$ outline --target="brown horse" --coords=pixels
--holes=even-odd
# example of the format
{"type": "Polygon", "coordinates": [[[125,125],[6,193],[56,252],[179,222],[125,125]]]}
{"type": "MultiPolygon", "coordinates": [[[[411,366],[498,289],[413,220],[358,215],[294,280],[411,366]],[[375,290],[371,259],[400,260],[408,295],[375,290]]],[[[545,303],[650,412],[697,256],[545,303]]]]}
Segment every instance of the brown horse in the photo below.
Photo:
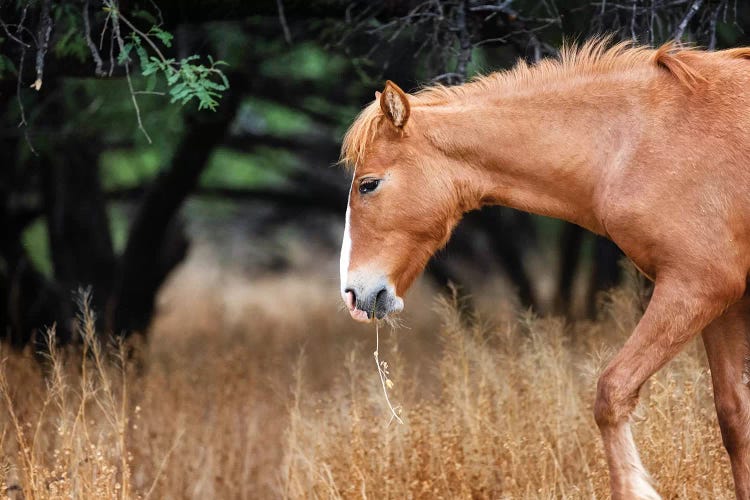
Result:
{"type": "Polygon", "coordinates": [[[367,321],[403,309],[402,296],[436,250],[445,244],[463,213],[486,205],[499,204],[570,221],[612,239],[656,285],[649,306],[634,332],[600,376],[594,410],[608,461],[613,498],[658,498],[633,442],[629,421],[643,383],[681,350],[685,343],[701,331],[708,355],[722,436],[731,461],[737,497],[750,499],[750,389],[746,383],[750,328],[750,295],[746,292],[750,268],[750,60],[750,48],[706,52],[667,45],[656,50],[619,44],[609,48],[599,39],[576,49],[563,49],[560,59],[543,61],[531,67],[521,63],[508,72],[492,74],[458,87],[431,87],[409,96],[391,82],[359,116],[343,140],[342,159],[354,171],[341,256],[341,294],[354,319],[367,321]]]}

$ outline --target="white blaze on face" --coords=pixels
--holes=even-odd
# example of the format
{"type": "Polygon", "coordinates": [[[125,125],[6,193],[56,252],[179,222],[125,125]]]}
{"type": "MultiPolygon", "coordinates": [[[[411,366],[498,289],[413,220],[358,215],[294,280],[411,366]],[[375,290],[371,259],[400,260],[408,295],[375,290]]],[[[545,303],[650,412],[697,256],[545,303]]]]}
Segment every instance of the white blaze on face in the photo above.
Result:
{"type": "Polygon", "coordinates": [[[347,203],[347,207],[345,219],[345,226],[340,257],[340,270],[341,290],[342,298],[345,294],[345,290],[347,286],[347,277],[350,260],[351,251],[350,222],[350,204],[351,188],[347,203]]]}

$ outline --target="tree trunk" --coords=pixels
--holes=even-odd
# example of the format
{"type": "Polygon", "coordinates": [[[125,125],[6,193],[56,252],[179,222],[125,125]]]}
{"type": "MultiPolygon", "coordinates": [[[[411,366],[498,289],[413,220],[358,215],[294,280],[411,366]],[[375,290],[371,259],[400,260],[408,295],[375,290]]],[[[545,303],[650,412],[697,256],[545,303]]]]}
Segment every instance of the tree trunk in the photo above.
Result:
{"type": "MultiPolygon", "coordinates": [[[[178,213],[188,195],[194,190],[213,150],[223,141],[229,126],[235,115],[239,100],[237,94],[229,90],[215,113],[202,112],[190,114],[187,119],[187,130],[176,151],[169,167],[156,178],[146,193],[132,223],[125,250],[120,262],[115,288],[108,305],[108,327],[117,334],[136,331],[143,332],[148,326],[154,311],[156,295],[166,276],[185,256],[188,244],[184,231],[177,218],[178,213]]],[[[235,77],[233,85],[240,85],[235,77]]]]}
{"type": "MultiPolygon", "coordinates": [[[[99,178],[98,156],[85,144],[69,139],[38,158],[39,169],[42,173],[46,215],[47,219],[50,249],[55,279],[64,295],[63,301],[66,318],[72,318],[76,313],[72,298],[78,289],[91,287],[92,291],[92,305],[97,315],[103,312],[107,297],[111,292],[114,280],[115,258],[110,231],[105,199],[99,178]]],[[[67,325],[58,325],[61,331],[67,331],[67,325]]]]}

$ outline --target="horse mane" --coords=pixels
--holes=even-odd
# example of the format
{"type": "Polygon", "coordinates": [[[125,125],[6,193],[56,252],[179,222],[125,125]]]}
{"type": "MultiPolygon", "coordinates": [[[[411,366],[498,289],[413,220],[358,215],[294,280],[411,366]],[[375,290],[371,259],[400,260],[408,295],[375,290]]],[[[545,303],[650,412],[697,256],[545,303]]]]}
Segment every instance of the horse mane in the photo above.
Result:
{"type": "MultiPolygon", "coordinates": [[[[692,47],[682,47],[670,41],[656,49],[635,45],[627,41],[613,44],[610,36],[593,38],[581,45],[564,45],[557,58],[546,58],[532,65],[521,60],[511,69],[477,77],[465,84],[451,87],[438,84],[423,88],[410,96],[410,102],[417,106],[431,106],[445,104],[464,96],[469,96],[482,91],[515,91],[529,88],[530,84],[554,84],[566,78],[607,75],[612,73],[660,68],[668,73],[681,85],[693,91],[707,79],[692,65],[694,57],[703,53],[692,47]]],[[[364,108],[345,135],[343,140],[340,162],[351,170],[362,161],[384,118],[377,101],[364,108]]],[[[738,48],[715,53],[734,58],[750,58],[750,48],[738,48]]]]}

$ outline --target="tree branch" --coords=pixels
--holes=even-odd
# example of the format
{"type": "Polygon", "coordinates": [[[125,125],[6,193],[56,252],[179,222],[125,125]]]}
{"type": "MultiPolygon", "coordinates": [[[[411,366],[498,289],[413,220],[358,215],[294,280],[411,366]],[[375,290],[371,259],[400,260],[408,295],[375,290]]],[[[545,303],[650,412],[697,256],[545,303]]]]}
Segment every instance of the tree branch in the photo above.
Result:
{"type": "Polygon", "coordinates": [[[292,44],[292,40],[290,31],[287,23],[286,18],[284,11],[283,0],[277,0],[278,14],[279,19],[284,35],[285,41],[290,45],[292,44]]]}
{"type": "Polygon", "coordinates": [[[699,10],[704,0],[694,0],[688,9],[675,31],[672,38],[677,41],[680,42],[685,31],[688,25],[691,20],[699,10]]]}
{"type": "Polygon", "coordinates": [[[215,114],[193,113],[188,115],[189,125],[172,159],[170,167],[162,172],[153,182],[142,198],[129,232],[126,247],[121,259],[115,290],[110,304],[109,327],[115,331],[141,331],[147,326],[153,311],[155,296],[164,278],[179,261],[187,243],[177,223],[177,215],[186,198],[194,189],[207,164],[211,153],[224,138],[227,130],[235,115],[240,99],[236,92],[230,90],[215,114]]]}
{"type": "Polygon", "coordinates": [[[473,48],[468,24],[467,16],[468,0],[462,0],[457,7],[457,35],[459,43],[459,50],[455,72],[460,76],[459,83],[463,82],[467,79],[468,64],[471,60],[472,52],[473,48]]]}
{"type": "MultiPolygon", "coordinates": [[[[151,138],[144,126],[142,120],[140,110],[130,74],[130,64],[129,60],[125,60],[123,63],[125,69],[126,77],[131,98],[136,114],[138,127],[150,145],[152,142],[151,138]]],[[[111,18],[113,35],[116,39],[119,46],[120,54],[125,54],[124,41],[121,35],[119,23],[120,18],[127,23],[127,21],[116,10],[113,0],[106,3],[114,12],[111,18]]],[[[150,39],[148,43],[152,43],[150,39]]],[[[128,23],[129,26],[133,27],[128,23]]]]}
{"type": "Polygon", "coordinates": [[[107,75],[103,70],[103,62],[98,50],[91,37],[91,30],[89,16],[89,0],[85,0],[82,14],[84,26],[84,38],[91,54],[95,62],[95,74],[100,77],[107,75]]]}
{"type": "Polygon", "coordinates": [[[113,18],[113,22],[117,20],[121,20],[132,30],[148,43],[164,64],[168,63],[167,59],[153,41],[149,35],[140,30],[135,26],[125,17],[114,3],[114,1],[111,1],[106,4],[112,9],[114,14],[113,18]]]}
{"type": "Polygon", "coordinates": [[[51,0],[43,0],[40,16],[40,24],[37,43],[36,64],[36,73],[37,77],[32,86],[35,90],[39,91],[42,87],[44,67],[44,59],[48,48],[50,35],[52,30],[52,21],[50,13],[51,4],[51,0]]]}

